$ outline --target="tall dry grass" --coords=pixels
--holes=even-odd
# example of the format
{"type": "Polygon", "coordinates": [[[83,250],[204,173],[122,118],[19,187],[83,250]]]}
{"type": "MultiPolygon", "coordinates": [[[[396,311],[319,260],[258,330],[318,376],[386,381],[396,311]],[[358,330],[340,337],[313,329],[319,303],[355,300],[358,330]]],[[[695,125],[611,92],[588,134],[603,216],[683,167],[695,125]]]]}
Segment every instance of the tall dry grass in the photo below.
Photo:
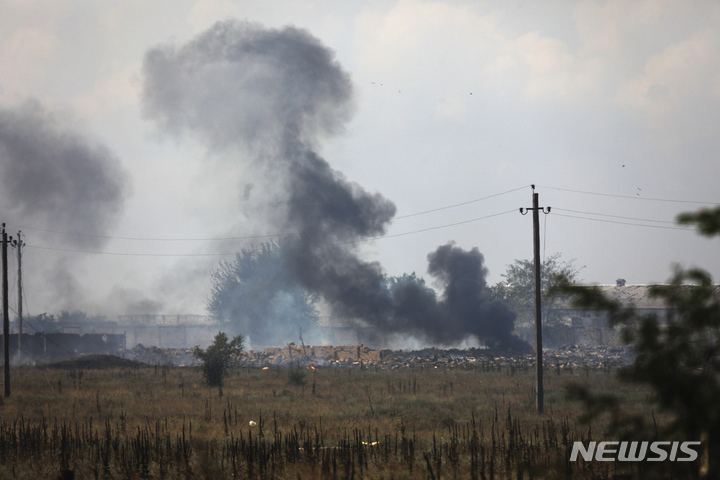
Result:
{"type": "Polygon", "coordinates": [[[60,468],[74,469],[78,478],[249,478],[306,479],[325,478],[408,479],[421,478],[520,479],[529,478],[595,479],[610,478],[616,465],[568,461],[573,440],[604,439],[605,424],[581,425],[575,420],[580,414],[579,406],[564,399],[564,385],[571,380],[591,385],[593,389],[618,393],[628,407],[644,413],[649,391],[619,384],[610,370],[550,371],[545,374],[545,415],[535,414],[534,371],[514,368],[432,369],[236,369],[220,389],[205,386],[199,369],[158,367],[44,370],[25,368],[12,370],[13,394],[0,405],[0,478],[52,478],[60,468]]]}

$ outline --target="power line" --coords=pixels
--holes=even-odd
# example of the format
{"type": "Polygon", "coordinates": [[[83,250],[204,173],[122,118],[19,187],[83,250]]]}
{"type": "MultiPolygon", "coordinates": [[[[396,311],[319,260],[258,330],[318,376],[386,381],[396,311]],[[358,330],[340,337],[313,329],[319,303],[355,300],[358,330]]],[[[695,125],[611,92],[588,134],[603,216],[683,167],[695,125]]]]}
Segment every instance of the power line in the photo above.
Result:
{"type": "Polygon", "coordinates": [[[425,214],[439,211],[457,207],[466,205],[486,200],[492,198],[504,195],[527,188],[529,185],[524,186],[520,187],[500,193],[491,195],[477,199],[437,208],[420,212],[394,217],[395,220],[402,219],[425,214]]]}
{"type": "MultiPolygon", "coordinates": [[[[73,253],[80,253],[101,255],[120,256],[155,257],[212,257],[236,255],[238,252],[202,253],[180,253],[176,254],[162,253],[142,253],[112,252],[92,251],[39,246],[26,244],[26,248],[31,248],[54,251],[73,253]]],[[[428,231],[457,226],[511,213],[517,211],[513,209],[507,211],[470,219],[462,221],[405,232],[380,236],[364,238],[356,240],[343,242],[330,242],[324,245],[339,245],[354,244],[421,233],[428,231]]]]}
{"type": "MultiPolygon", "coordinates": [[[[254,239],[274,238],[297,235],[299,233],[281,233],[262,235],[226,237],[187,238],[171,237],[147,237],[99,235],[22,226],[22,228],[38,231],[84,237],[118,240],[179,242],[184,241],[232,241],[254,239]]],[[[195,253],[145,253],[111,252],[52,247],[37,245],[27,245],[28,248],[62,252],[117,256],[152,257],[216,257],[233,255],[237,252],[195,253]]],[[[337,244],[352,244],[375,240],[404,236],[439,229],[455,226],[505,214],[510,212],[499,213],[444,225],[435,226],[402,233],[367,238],[345,242],[340,242],[337,244]]],[[[720,205],[718,203],[626,196],[548,186],[542,188],[568,192],[600,196],[640,200],[713,205],[720,205]]],[[[450,209],[483,201],[488,199],[505,195],[528,187],[523,186],[517,188],[471,200],[405,215],[394,217],[394,220],[407,218],[450,209]]],[[[646,222],[674,224],[675,222],[637,218],[571,210],[566,208],[556,210],[585,215],[590,215],[627,220],[646,222]]],[[[570,215],[558,213],[558,216],[637,226],[683,230],[691,230],[691,228],[647,225],[598,219],[575,215],[570,215]]]]}
{"type": "Polygon", "coordinates": [[[69,249],[31,245],[27,244],[26,247],[44,250],[72,253],[94,254],[98,255],[121,256],[152,257],[204,257],[221,256],[234,255],[238,252],[210,253],[197,253],[193,254],[189,253],[169,254],[163,253],[139,253],[117,252],[112,252],[94,251],[73,249],[69,249]]]}
{"type": "Polygon", "coordinates": [[[640,227],[663,229],[667,229],[689,231],[695,230],[691,227],[677,227],[657,225],[649,225],[617,221],[573,215],[570,215],[557,213],[556,216],[569,218],[573,218],[599,222],[633,226],[640,227]]]}
{"type": "Polygon", "coordinates": [[[451,227],[474,222],[515,212],[517,210],[513,209],[507,211],[467,220],[433,227],[395,234],[381,236],[368,238],[355,241],[342,242],[339,244],[350,244],[359,243],[367,241],[378,240],[403,236],[420,233],[433,230],[451,227]]]}
{"type": "Polygon", "coordinates": [[[616,215],[604,214],[591,212],[579,211],[568,209],[556,208],[556,210],[561,211],[574,213],[578,214],[591,215],[628,220],[640,221],[645,222],[658,223],[671,224],[676,225],[676,222],[672,221],[668,221],[648,219],[632,217],[620,216],[616,215]]]}
{"type": "MultiPolygon", "coordinates": [[[[29,244],[25,247],[44,250],[73,253],[116,256],[169,258],[174,257],[218,257],[236,255],[237,252],[193,253],[142,253],[92,251],[41,246],[29,244]]],[[[457,226],[512,213],[515,209],[453,223],[429,227],[412,231],[365,238],[342,242],[330,242],[326,245],[347,245],[417,234],[429,231],[457,226]]],[[[692,231],[693,227],[684,227],[642,224],[594,218],[585,216],[556,213],[557,216],[624,225],[675,230],[692,231]]],[[[562,211],[622,219],[646,222],[673,224],[675,222],[612,215],[578,211],[556,208],[557,211],[562,211]]]]}
{"type": "MultiPolygon", "coordinates": [[[[292,232],[276,233],[264,235],[231,236],[227,237],[193,237],[189,238],[175,237],[153,237],[101,235],[78,232],[72,232],[8,223],[6,224],[26,230],[89,238],[94,238],[110,240],[141,241],[162,241],[171,242],[194,241],[229,241],[246,240],[283,237],[297,235],[297,232],[292,232]]],[[[424,211],[393,217],[392,221],[426,214],[458,207],[483,201],[492,198],[505,195],[528,187],[530,185],[526,185],[521,187],[471,200],[424,211]]],[[[51,249],[48,247],[40,247],[36,246],[33,248],[42,248],[51,249]]]]}
{"type": "Polygon", "coordinates": [[[606,197],[621,198],[636,200],[651,201],[675,203],[697,204],[708,205],[720,205],[718,202],[711,202],[688,200],[667,199],[659,198],[654,198],[638,196],[620,195],[597,192],[593,192],[555,187],[538,185],[539,188],[544,188],[561,191],[575,193],[600,196],[606,197]]]}
{"type": "Polygon", "coordinates": [[[223,237],[189,238],[155,237],[132,237],[116,236],[100,235],[74,232],[70,232],[33,227],[23,226],[12,224],[7,224],[29,230],[66,235],[90,238],[95,238],[111,240],[147,241],[223,241],[244,240],[249,239],[272,238],[296,235],[296,233],[282,233],[262,235],[223,237]]]}

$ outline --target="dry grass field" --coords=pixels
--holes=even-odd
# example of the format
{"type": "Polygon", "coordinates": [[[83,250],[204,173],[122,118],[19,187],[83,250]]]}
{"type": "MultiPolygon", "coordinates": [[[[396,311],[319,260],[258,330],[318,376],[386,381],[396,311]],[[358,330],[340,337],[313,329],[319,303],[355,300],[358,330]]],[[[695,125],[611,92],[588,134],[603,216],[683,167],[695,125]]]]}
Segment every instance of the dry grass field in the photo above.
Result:
{"type": "MultiPolygon", "coordinates": [[[[235,369],[222,389],[206,387],[197,368],[132,366],[96,368],[70,363],[61,368],[24,368],[12,370],[12,395],[0,405],[0,478],[29,479],[55,478],[61,468],[75,469],[75,479],[118,478],[399,479],[610,479],[615,472],[615,462],[568,462],[573,440],[605,439],[604,424],[583,425],[578,422],[579,406],[564,399],[564,386],[571,380],[591,385],[595,389],[619,394],[630,407],[642,411],[650,393],[640,388],[618,384],[611,370],[546,371],[546,414],[535,414],[534,371],[511,369],[315,369],[235,369]]],[[[618,471],[629,471],[627,466],[617,465],[618,471]]]]}

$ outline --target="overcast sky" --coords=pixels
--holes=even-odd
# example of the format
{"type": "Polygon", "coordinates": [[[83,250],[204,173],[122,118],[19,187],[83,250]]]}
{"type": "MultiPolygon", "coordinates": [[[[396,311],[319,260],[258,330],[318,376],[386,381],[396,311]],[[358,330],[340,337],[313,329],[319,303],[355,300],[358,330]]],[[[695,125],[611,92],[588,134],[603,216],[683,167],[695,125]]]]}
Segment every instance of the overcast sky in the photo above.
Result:
{"type": "Polygon", "coordinates": [[[427,254],[451,240],[466,250],[476,246],[485,257],[491,283],[499,282],[509,263],[532,257],[532,219],[517,210],[532,205],[531,183],[552,212],[541,217],[542,253],[575,261],[585,282],[612,283],[620,277],[635,285],[668,280],[674,263],[703,267],[720,277],[719,244],[673,224],[678,213],[719,204],[720,100],[720,4],[714,1],[657,0],[639,1],[311,1],[40,1],[0,0],[0,143],[4,143],[0,188],[0,218],[13,236],[20,228],[25,235],[24,276],[29,314],[82,308],[95,313],[202,313],[210,290],[210,272],[224,256],[256,241],[245,237],[278,234],[272,204],[252,203],[272,181],[272,174],[253,163],[222,158],[239,153],[209,149],[192,136],[168,136],[143,108],[143,62],[148,51],[159,46],[182,46],[218,22],[233,17],[276,29],[290,25],[303,29],[332,51],[353,85],[352,112],[335,133],[321,138],[316,151],[349,180],[395,203],[398,211],[385,237],[361,244],[362,258],[379,261],[390,276],[413,272],[426,277],[427,254]]]}

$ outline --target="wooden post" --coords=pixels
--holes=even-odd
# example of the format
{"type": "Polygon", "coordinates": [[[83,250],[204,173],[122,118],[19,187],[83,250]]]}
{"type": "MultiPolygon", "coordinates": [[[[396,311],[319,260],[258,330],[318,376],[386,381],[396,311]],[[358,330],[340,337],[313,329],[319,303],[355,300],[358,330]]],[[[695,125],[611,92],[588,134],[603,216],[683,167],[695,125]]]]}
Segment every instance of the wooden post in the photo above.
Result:
{"type": "Polygon", "coordinates": [[[3,338],[4,360],[4,366],[3,370],[4,376],[4,397],[10,397],[10,374],[9,335],[9,315],[8,292],[8,262],[7,251],[8,237],[3,224],[2,237],[2,285],[3,301],[2,309],[3,319],[3,338]]]}
{"type": "Polygon", "coordinates": [[[535,314],[535,338],[536,360],[536,393],[537,413],[541,414],[544,410],[543,364],[542,357],[542,317],[541,296],[542,292],[541,275],[540,248],[540,237],[539,214],[541,210],[545,215],[550,213],[552,207],[547,207],[547,212],[544,207],[539,207],[539,196],[535,191],[535,185],[532,185],[533,193],[533,207],[529,208],[520,208],[520,214],[525,215],[529,210],[533,210],[533,236],[534,258],[534,292],[535,314]]]}
{"type": "Polygon", "coordinates": [[[18,279],[17,281],[18,285],[18,302],[17,306],[18,322],[18,350],[17,355],[18,363],[20,363],[21,357],[21,343],[23,320],[23,305],[22,282],[22,249],[23,245],[21,237],[21,231],[18,231],[17,242],[18,279]]]}
{"type": "Polygon", "coordinates": [[[536,393],[537,413],[541,414],[544,410],[543,362],[542,347],[542,322],[541,299],[542,288],[541,281],[540,244],[539,209],[539,193],[533,193],[533,221],[534,267],[535,299],[535,326],[536,360],[536,393]]]}

